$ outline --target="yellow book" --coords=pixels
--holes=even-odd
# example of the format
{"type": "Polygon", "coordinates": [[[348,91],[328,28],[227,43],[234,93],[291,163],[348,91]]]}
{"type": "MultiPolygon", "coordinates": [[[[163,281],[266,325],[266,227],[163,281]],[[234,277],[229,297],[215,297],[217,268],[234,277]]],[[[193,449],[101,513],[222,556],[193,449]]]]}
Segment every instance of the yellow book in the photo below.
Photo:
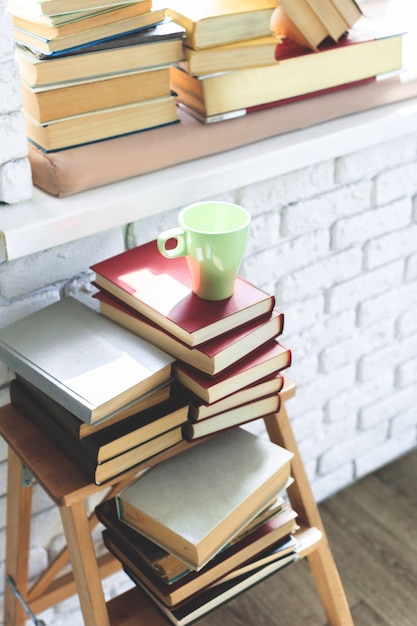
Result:
{"type": "Polygon", "coordinates": [[[168,3],[167,14],[175,21],[183,26],[186,30],[185,44],[196,49],[214,46],[242,40],[265,36],[271,34],[270,19],[274,9],[268,0],[200,0],[196,2],[190,2],[186,0],[173,0],[168,3]]]}

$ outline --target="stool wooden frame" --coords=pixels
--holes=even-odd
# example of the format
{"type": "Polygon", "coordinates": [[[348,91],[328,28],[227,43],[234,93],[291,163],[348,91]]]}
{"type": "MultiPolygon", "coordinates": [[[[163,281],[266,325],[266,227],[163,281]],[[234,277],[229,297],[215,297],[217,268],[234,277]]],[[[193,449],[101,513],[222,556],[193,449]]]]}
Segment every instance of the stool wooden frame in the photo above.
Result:
{"type": "MultiPolygon", "coordinates": [[[[169,623],[140,589],[134,588],[106,603],[101,580],[120,569],[120,563],[107,554],[97,559],[91,532],[98,522],[95,514],[87,515],[86,499],[102,490],[104,498],[113,496],[132,480],[138,471],[138,467],[103,487],[90,483],[80,469],[27,418],[10,405],[0,408],[0,434],[8,443],[8,478],[6,548],[6,574],[13,582],[35,615],[51,607],[74,594],[78,595],[85,626],[165,626],[169,623]],[[29,588],[28,579],[32,491],[33,479],[37,481],[59,508],[67,545],[42,575],[29,588]],[[71,573],[58,575],[69,560],[72,566],[71,573]]],[[[285,402],[295,393],[295,386],[288,380],[282,395],[284,399],[279,412],[264,419],[271,440],[293,451],[292,474],[295,480],[289,489],[290,501],[305,528],[314,527],[321,532],[321,538],[304,550],[301,556],[307,557],[329,626],[354,626],[342,584],[327,540],[325,531],[299,454],[286,409],[285,402]]],[[[5,583],[4,612],[4,626],[23,626],[28,617],[10,586],[5,583]]],[[[186,448],[189,444],[183,442],[170,451],[158,456],[155,463],[186,448]]]]}

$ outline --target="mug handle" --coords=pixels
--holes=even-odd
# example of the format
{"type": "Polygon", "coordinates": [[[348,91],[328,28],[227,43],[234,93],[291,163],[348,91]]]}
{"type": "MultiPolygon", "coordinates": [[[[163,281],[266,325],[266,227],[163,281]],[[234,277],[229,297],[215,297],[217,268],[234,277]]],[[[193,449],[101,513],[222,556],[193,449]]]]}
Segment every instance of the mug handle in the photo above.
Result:
{"type": "Polygon", "coordinates": [[[168,258],[173,258],[187,255],[186,248],[185,233],[180,227],[176,227],[162,232],[158,237],[157,242],[158,248],[160,253],[164,256],[168,258]],[[171,239],[176,239],[177,243],[176,247],[171,249],[166,249],[166,242],[171,239]]]}

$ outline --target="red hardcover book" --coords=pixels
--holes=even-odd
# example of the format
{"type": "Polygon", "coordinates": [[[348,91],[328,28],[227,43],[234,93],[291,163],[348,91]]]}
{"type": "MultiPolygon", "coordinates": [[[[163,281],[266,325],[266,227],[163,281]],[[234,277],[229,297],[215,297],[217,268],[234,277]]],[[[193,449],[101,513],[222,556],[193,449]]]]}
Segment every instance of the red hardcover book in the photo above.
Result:
{"type": "Polygon", "coordinates": [[[174,378],[193,393],[204,401],[210,403],[215,402],[255,382],[289,367],[291,363],[291,351],[283,346],[277,340],[273,340],[219,375],[214,377],[209,377],[204,375],[196,369],[178,362],[174,364],[173,371],[174,378]]]}
{"type": "Polygon", "coordinates": [[[208,375],[216,375],[232,365],[264,344],[280,335],[283,329],[284,317],[282,313],[275,310],[268,314],[250,322],[199,346],[190,347],[147,318],[106,293],[100,291],[93,296],[100,302],[100,310],[102,314],[162,349],[176,358],[208,375]]]}
{"type": "Polygon", "coordinates": [[[175,336],[188,345],[195,346],[208,341],[272,311],[275,303],[274,297],[241,278],[237,276],[234,295],[223,301],[204,301],[191,292],[191,278],[185,257],[167,259],[159,253],[156,241],[151,241],[91,266],[96,275],[95,284],[101,289],[117,298],[175,336]]]}
{"type": "Polygon", "coordinates": [[[194,422],[190,420],[184,424],[182,429],[183,437],[189,441],[206,437],[214,433],[229,429],[261,418],[279,411],[281,400],[279,394],[273,394],[262,397],[255,397],[249,402],[245,404],[204,419],[194,422]]]}

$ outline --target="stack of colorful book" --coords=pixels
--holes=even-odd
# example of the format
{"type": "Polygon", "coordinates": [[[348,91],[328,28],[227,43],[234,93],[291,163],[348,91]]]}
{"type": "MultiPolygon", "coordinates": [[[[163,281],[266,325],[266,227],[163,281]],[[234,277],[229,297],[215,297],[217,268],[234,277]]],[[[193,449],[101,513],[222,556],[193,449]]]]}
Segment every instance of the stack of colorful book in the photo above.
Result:
{"type": "Polygon", "coordinates": [[[108,482],[143,463],[183,448],[182,425],[187,422],[188,404],[184,399],[172,395],[172,370],[174,359],[162,350],[109,320],[78,300],[69,297],[44,308],[0,330],[0,357],[16,375],[10,386],[11,402],[56,443],[86,474],[91,481],[100,484],[108,482]]]}
{"type": "Polygon", "coordinates": [[[13,0],[10,5],[16,42],[16,57],[21,75],[23,108],[28,138],[45,151],[54,151],[178,122],[174,99],[170,92],[169,65],[182,59],[183,27],[166,18],[166,9],[153,7],[152,0],[137,0],[126,3],[91,0],[82,3],[68,0],[64,3],[53,0],[13,0]]]}
{"type": "Polygon", "coordinates": [[[105,527],[103,534],[105,545],[122,564],[129,577],[145,591],[165,615],[176,625],[185,625],[208,612],[233,596],[297,559],[300,546],[294,532],[298,529],[296,513],[282,496],[290,479],[291,453],[266,439],[238,428],[217,435],[155,466],[141,475],[114,498],[96,507],[98,517],[105,527]]]}
{"type": "Polygon", "coordinates": [[[180,106],[202,122],[208,123],[245,115],[260,108],[273,107],[296,100],[367,82],[386,74],[400,71],[402,67],[402,33],[379,31],[375,24],[365,17],[354,0],[287,0],[276,7],[274,0],[224,0],[218,2],[188,3],[183,0],[171,0],[167,13],[186,28],[184,61],[171,66],[171,85],[180,106]],[[264,28],[269,32],[255,32],[260,16],[264,16],[264,28]],[[232,19],[237,25],[248,24],[248,29],[228,27],[232,19]],[[265,17],[269,10],[270,20],[267,25],[265,17]]]}
{"type": "Polygon", "coordinates": [[[102,314],[151,342],[176,358],[173,368],[173,376],[180,386],[178,391],[190,404],[189,420],[184,430],[185,439],[196,439],[277,412],[280,405],[279,393],[283,385],[282,371],[291,364],[291,352],[278,341],[283,329],[283,313],[276,310],[274,297],[238,276],[234,294],[225,301],[205,301],[192,294],[190,273],[185,257],[168,259],[161,255],[154,240],[91,266],[95,276],[94,284],[100,289],[94,296],[99,301],[102,314]]]}

